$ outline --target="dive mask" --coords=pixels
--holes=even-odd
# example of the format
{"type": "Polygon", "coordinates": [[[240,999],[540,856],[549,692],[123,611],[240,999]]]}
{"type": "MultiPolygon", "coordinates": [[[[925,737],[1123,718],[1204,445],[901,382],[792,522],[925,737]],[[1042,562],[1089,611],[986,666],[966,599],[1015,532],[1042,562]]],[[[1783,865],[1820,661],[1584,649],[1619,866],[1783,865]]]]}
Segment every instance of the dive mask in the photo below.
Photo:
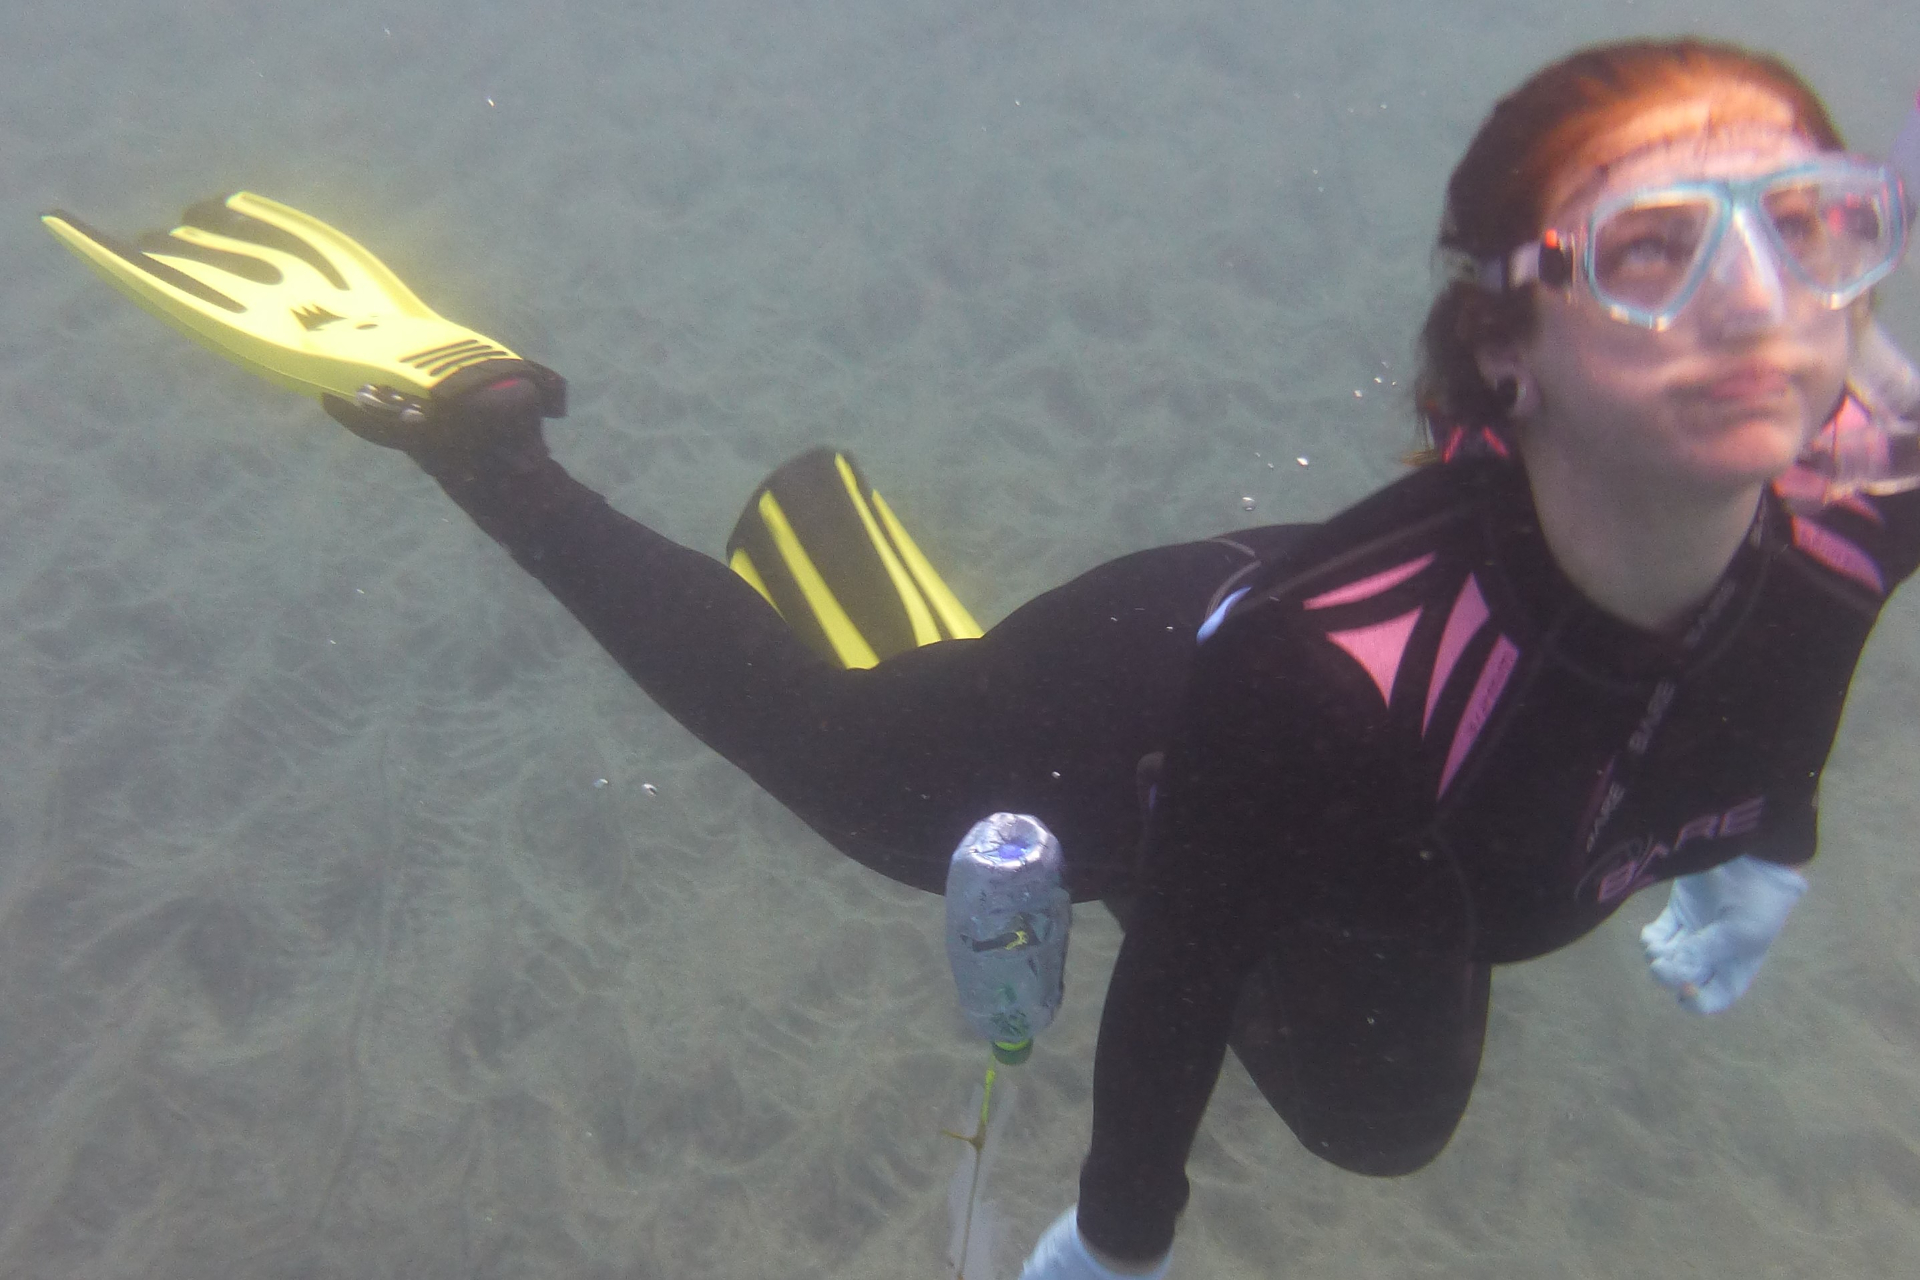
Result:
{"type": "Polygon", "coordinates": [[[1782,283],[1792,283],[1826,307],[1839,310],[1860,297],[1895,268],[1904,251],[1914,211],[1896,169],[1836,153],[1751,178],[1690,180],[1631,189],[1601,198],[1580,228],[1551,230],[1499,260],[1479,264],[1479,283],[1496,291],[1535,281],[1552,288],[1569,289],[1577,274],[1597,302],[1616,320],[1655,330],[1667,329],[1709,278],[1737,271],[1742,254],[1777,299],[1782,283]]]}

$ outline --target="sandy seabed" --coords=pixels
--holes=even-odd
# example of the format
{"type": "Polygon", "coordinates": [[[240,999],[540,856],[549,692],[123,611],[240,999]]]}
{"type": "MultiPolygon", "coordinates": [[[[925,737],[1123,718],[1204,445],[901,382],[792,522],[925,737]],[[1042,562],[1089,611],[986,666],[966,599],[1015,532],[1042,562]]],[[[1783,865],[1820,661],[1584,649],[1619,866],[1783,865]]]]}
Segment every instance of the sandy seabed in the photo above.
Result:
{"type": "MultiPolygon", "coordinates": [[[[952,1139],[985,1058],[958,1016],[941,950],[939,903],[852,866],[651,706],[563,613],[413,469],[173,336],[82,271],[34,223],[52,205],[121,231],[163,224],[189,201],[244,184],[353,230],[444,311],[564,370],[575,395],[555,452],[630,514],[712,550],[760,474],[815,441],[848,444],[986,618],[1113,554],[1244,524],[1319,518],[1393,476],[1410,434],[1403,390],[1444,173],[1496,93],[1578,42],[1638,31],[1701,30],[1778,49],[1811,74],[1863,149],[1886,144],[1914,88],[1910,23],[1882,3],[1446,4],[816,3],[261,5],[12,6],[0,18],[0,548],[0,1275],[26,1277],[945,1276],[952,1139]]],[[[1887,610],[1828,774],[1816,881],[1750,998],[1717,1020],[1685,1017],[1644,976],[1634,939],[1650,900],[1564,953],[1498,974],[1483,1083],[1451,1149],[1413,1178],[1367,1182],[1312,1160],[1230,1065],[1196,1147],[1177,1275],[1310,1277],[1889,1276],[1920,1254],[1920,864],[1920,608],[1910,593],[1887,610]]],[[[997,1277],[1070,1199],[1089,1124],[1091,1047],[1118,933],[1099,908],[1079,912],[1064,1014],[1025,1068],[987,1190],[1008,1221],[997,1277]]],[[[1913,272],[1886,288],[1889,327],[1920,347],[1913,272]]]]}

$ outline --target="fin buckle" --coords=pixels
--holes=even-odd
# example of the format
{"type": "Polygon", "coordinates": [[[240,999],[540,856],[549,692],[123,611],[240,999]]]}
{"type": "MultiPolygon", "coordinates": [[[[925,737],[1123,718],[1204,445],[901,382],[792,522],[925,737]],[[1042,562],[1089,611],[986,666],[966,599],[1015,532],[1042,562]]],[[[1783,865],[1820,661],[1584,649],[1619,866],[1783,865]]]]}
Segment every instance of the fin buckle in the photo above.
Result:
{"type": "Polygon", "coordinates": [[[425,423],[427,416],[426,404],[417,397],[401,392],[391,386],[370,384],[361,385],[354,397],[355,404],[362,409],[397,421],[407,427],[418,427],[425,423]]]}

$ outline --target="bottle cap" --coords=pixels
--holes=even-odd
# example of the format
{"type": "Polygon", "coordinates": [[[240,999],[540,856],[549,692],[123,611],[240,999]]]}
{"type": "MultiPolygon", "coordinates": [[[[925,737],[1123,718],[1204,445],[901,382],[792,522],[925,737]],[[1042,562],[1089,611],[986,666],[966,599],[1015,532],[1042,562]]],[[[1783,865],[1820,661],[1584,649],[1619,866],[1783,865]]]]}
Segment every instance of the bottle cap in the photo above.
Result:
{"type": "Polygon", "coordinates": [[[1032,1038],[1018,1043],[1010,1043],[994,1042],[992,1046],[993,1054],[997,1061],[1005,1065],[1017,1065],[1025,1061],[1030,1056],[1033,1046],[1032,1038]]]}

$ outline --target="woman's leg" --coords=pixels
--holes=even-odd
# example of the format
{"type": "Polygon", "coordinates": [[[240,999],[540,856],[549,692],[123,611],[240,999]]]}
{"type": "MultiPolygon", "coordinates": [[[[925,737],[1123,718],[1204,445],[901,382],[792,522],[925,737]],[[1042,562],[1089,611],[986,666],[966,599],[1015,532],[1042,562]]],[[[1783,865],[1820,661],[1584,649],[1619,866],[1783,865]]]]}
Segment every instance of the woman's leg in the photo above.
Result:
{"type": "MultiPolygon", "coordinates": [[[[1264,532],[1140,552],[1103,565],[1023,606],[981,639],[943,642],[900,655],[868,670],[841,670],[809,651],[756,592],[719,561],[680,546],[612,509],[548,458],[532,401],[508,385],[469,398],[437,448],[409,450],[474,520],[562,602],[657,703],[841,850],[901,882],[938,892],[952,848],[976,820],[997,809],[1033,813],[1062,841],[1076,898],[1102,897],[1129,879],[1141,824],[1134,779],[1139,758],[1158,748],[1180,697],[1195,635],[1217,583],[1247,563],[1264,532]]],[[[329,409],[357,430],[348,405],[329,409]]]]}
{"type": "Polygon", "coordinates": [[[1426,1165],[1443,1149],[1464,1113],[1478,1072],[1488,1008],[1490,968],[1450,951],[1305,923],[1275,933],[1274,943],[1241,988],[1230,1043],[1262,1092],[1305,1146],[1315,1154],[1353,1172],[1384,1177],[1407,1173],[1426,1165]]]}

